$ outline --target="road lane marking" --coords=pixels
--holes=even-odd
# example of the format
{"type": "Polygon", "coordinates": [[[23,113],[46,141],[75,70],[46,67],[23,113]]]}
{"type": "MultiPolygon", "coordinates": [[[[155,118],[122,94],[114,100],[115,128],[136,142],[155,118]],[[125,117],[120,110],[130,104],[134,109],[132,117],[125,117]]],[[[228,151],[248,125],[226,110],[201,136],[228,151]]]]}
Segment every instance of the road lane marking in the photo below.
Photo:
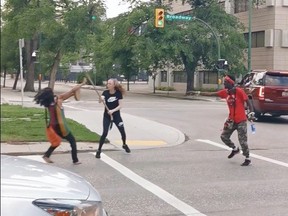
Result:
{"type": "MultiPolygon", "coordinates": [[[[287,163],[280,161],[269,158],[262,156],[251,153],[250,152],[250,156],[257,159],[265,161],[276,164],[282,166],[287,167],[288,169],[288,163],[287,163]]],[[[195,140],[201,142],[202,142],[222,148],[227,150],[231,150],[230,148],[222,144],[217,143],[209,140],[197,139],[195,140]]]]}
{"type": "MultiPolygon", "coordinates": [[[[207,215],[203,214],[194,208],[185,203],[172,195],[158,186],[138,175],[126,167],[109,157],[103,153],[101,153],[101,160],[128,178],[152,193],[170,205],[177,209],[181,212],[188,216],[205,216],[207,215]]],[[[95,156],[95,153],[91,153],[94,154],[95,156]]]]}
{"type": "MultiPolygon", "coordinates": [[[[135,145],[142,146],[140,145],[151,146],[158,146],[167,145],[167,143],[161,140],[126,140],[126,144],[131,145],[131,146],[135,145]]],[[[123,141],[121,140],[112,140],[114,141],[110,141],[114,144],[122,145],[123,141]]]]}

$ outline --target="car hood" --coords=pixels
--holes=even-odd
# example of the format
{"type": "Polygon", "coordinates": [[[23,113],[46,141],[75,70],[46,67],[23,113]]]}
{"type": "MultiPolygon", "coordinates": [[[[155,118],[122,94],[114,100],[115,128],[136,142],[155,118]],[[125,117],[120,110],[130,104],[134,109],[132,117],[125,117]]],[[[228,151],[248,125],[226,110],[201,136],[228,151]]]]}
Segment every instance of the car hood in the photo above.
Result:
{"type": "Polygon", "coordinates": [[[66,170],[39,162],[21,158],[1,155],[1,197],[15,197],[39,199],[40,198],[67,199],[72,199],[85,200],[89,197],[91,185],[83,178],[66,170]]]}

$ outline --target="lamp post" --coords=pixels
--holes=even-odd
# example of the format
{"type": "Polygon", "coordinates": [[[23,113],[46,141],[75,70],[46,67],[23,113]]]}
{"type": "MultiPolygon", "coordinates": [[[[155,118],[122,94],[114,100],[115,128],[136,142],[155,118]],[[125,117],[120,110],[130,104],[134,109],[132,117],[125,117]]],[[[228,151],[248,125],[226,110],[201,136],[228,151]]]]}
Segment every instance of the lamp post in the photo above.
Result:
{"type": "MultiPolygon", "coordinates": [[[[217,44],[218,57],[218,61],[221,60],[220,45],[219,37],[217,35],[211,26],[207,23],[201,19],[197,18],[198,17],[194,17],[192,18],[199,21],[208,27],[211,31],[216,40],[217,44]]],[[[220,74],[220,69],[217,69],[217,87],[218,91],[220,88],[220,84],[219,80],[220,74]]]]}
{"type": "Polygon", "coordinates": [[[251,70],[251,36],[252,38],[251,29],[251,24],[252,8],[252,0],[247,0],[249,1],[249,5],[248,14],[249,12],[248,19],[248,72],[252,71],[251,70]]]}

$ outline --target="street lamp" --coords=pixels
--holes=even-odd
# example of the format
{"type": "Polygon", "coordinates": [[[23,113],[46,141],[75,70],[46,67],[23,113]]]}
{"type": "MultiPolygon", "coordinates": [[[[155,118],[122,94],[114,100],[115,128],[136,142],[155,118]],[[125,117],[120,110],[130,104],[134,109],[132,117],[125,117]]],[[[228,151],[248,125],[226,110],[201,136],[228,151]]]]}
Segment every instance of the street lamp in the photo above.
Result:
{"type": "Polygon", "coordinates": [[[251,70],[251,35],[252,37],[251,32],[251,24],[252,8],[252,0],[248,0],[249,2],[249,7],[248,11],[249,13],[248,17],[249,15],[248,28],[248,72],[252,71],[251,70]]]}

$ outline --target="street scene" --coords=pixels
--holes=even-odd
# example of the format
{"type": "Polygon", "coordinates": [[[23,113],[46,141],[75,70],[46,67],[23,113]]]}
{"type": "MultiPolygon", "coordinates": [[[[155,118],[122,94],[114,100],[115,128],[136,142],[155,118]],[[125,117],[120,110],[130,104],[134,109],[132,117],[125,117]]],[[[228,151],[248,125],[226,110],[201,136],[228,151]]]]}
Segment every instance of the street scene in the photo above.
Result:
{"type": "MultiPolygon", "coordinates": [[[[230,150],[221,142],[220,135],[227,113],[226,102],[212,97],[194,97],[184,99],[172,93],[151,94],[147,88],[147,84],[135,84],[125,98],[125,103],[122,113],[127,133],[127,142],[131,149],[131,154],[127,154],[121,149],[120,136],[116,128],[112,128],[108,137],[111,143],[104,144],[101,160],[94,158],[98,143],[91,143],[87,146],[79,145],[79,158],[83,164],[76,167],[71,164],[69,153],[63,149],[52,156],[54,165],[75,172],[84,177],[101,193],[103,204],[109,215],[228,215],[285,215],[287,211],[287,180],[288,175],[287,138],[286,129],[288,122],[288,117],[272,118],[268,117],[256,123],[256,134],[248,133],[248,141],[251,152],[252,165],[246,168],[240,166],[244,157],[240,154],[231,159],[227,159],[230,150]]],[[[101,133],[103,107],[98,103],[96,92],[84,86],[81,90],[81,101],[70,100],[64,105],[67,117],[79,121],[95,132],[101,133]]],[[[49,144],[42,143],[42,153],[40,148],[32,147],[35,143],[30,145],[29,150],[25,150],[25,145],[13,145],[12,152],[16,147],[18,156],[44,162],[41,156],[49,144]]],[[[21,92],[2,88],[1,101],[21,104],[21,92]]],[[[70,84],[56,83],[55,91],[61,91],[71,88],[70,84]]],[[[33,98],[26,95],[24,99],[24,106],[34,106],[33,98]]],[[[9,153],[9,148],[4,147],[1,143],[1,154],[9,153]]],[[[232,138],[238,146],[236,133],[232,138]]]]}
{"type": "Polygon", "coordinates": [[[1,83],[1,215],[7,216],[187,216],[288,216],[288,23],[288,1],[272,0],[106,0],[35,0],[1,0],[1,83]]]}

